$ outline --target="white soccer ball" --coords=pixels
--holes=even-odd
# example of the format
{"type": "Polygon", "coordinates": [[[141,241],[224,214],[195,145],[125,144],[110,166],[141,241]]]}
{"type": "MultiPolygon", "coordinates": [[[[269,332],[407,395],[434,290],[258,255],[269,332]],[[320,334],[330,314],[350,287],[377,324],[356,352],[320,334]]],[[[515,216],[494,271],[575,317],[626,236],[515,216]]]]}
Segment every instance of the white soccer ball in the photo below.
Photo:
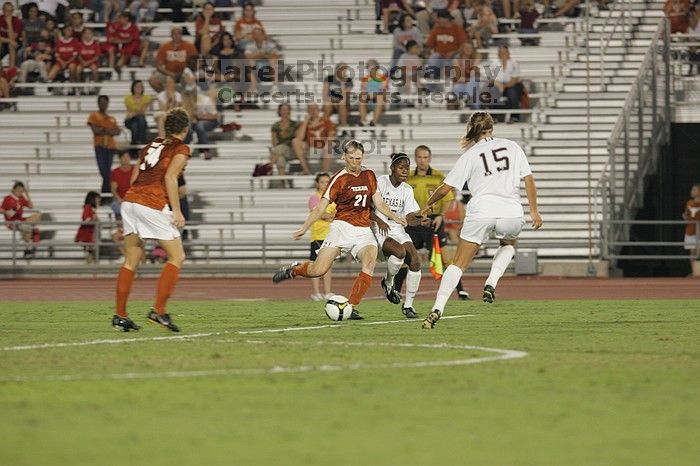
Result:
{"type": "Polygon", "coordinates": [[[335,321],[349,320],[352,310],[352,306],[346,297],[338,295],[333,295],[327,302],[325,306],[325,311],[328,318],[335,321]]]}

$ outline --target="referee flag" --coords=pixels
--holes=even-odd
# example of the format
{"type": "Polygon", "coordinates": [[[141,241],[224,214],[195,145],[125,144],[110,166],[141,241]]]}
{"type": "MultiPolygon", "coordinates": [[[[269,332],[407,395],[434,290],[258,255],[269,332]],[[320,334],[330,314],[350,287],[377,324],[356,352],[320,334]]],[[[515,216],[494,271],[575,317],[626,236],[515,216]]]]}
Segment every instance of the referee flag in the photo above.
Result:
{"type": "Polygon", "coordinates": [[[430,267],[429,269],[435,280],[441,279],[443,272],[443,264],[441,251],[439,239],[437,234],[434,234],[433,239],[433,245],[430,260],[430,267]]]}

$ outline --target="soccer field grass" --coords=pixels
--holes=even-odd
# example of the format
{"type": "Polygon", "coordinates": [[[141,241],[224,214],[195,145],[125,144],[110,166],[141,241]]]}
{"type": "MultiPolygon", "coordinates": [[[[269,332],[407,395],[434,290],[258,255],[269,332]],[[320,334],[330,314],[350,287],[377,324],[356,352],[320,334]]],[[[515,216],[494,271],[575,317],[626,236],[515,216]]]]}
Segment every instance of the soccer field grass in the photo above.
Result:
{"type": "MultiPolygon", "coordinates": [[[[671,301],[502,301],[490,306],[479,302],[451,302],[446,315],[463,317],[441,320],[433,331],[421,330],[419,321],[404,321],[396,307],[382,301],[363,303],[364,322],[331,323],[316,302],[172,302],[169,311],[184,333],[174,335],[143,323],[147,303],[132,303],[132,318],[145,326],[139,333],[117,333],[109,327],[110,302],[3,303],[0,348],[0,465],[171,465],[175,464],[234,465],[608,465],[697,465],[700,457],[700,301],[671,301]]],[[[418,306],[424,313],[429,302],[418,306]]]]}

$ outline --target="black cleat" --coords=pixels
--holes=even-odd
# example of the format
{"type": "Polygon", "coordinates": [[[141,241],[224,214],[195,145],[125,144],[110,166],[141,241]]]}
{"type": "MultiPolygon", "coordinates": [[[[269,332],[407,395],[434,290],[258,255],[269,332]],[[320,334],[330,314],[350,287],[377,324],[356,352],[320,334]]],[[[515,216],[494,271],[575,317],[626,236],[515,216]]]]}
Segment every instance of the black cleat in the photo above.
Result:
{"type": "Polygon", "coordinates": [[[350,316],[348,320],[363,320],[364,318],[364,317],[360,315],[358,311],[355,309],[353,309],[350,316]]]}
{"type": "Polygon", "coordinates": [[[417,313],[413,307],[409,306],[410,307],[405,307],[402,309],[402,313],[404,314],[406,318],[410,319],[414,319],[418,317],[417,313]]]}
{"type": "Polygon", "coordinates": [[[489,303],[493,303],[496,299],[495,288],[489,285],[485,285],[482,298],[484,302],[489,303]]]}
{"type": "Polygon", "coordinates": [[[138,331],[141,327],[135,323],[127,317],[121,317],[115,314],[112,319],[112,325],[115,330],[126,332],[133,331],[138,331]]]}
{"type": "Polygon", "coordinates": [[[282,281],[293,278],[292,269],[300,263],[294,262],[288,266],[282,268],[274,274],[272,279],[273,283],[279,283],[282,281]]]}
{"type": "Polygon", "coordinates": [[[440,318],[441,316],[439,311],[438,310],[434,310],[430,312],[430,313],[424,320],[422,324],[422,328],[425,329],[431,329],[435,327],[435,325],[440,318]]]}
{"type": "Polygon", "coordinates": [[[170,317],[168,313],[163,314],[159,314],[154,310],[152,309],[147,316],[149,322],[151,323],[160,325],[165,328],[174,332],[180,332],[180,329],[172,322],[170,317]]]}
{"type": "Polygon", "coordinates": [[[471,298],[468,292],[464,290],[460,290],[462,291],[458,291],[458,298],[463,301],[470,300],[471,298]]]}
{"type": "Polygon", "coordinates": [[[384,280],[381,280],[381,285],[385,295],[386,299],[393,304],[399,304],[401,300],[401,296],[398,291],[396,291],[392,286],[391,288],[386,285],[384,280]]]}

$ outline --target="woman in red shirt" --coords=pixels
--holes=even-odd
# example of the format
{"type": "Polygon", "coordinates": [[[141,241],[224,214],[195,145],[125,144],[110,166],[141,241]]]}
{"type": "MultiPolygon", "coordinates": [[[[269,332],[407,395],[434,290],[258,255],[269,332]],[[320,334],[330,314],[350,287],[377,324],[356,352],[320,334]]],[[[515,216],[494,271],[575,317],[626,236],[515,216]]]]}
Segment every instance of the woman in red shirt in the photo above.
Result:
{"type": "Polygon", "coordinates": [[[87,193],[84,203],[82,217],[82,222],[78,230],[74,241],[82,244],[85,254],[85,263],[94,263],[95,259],[95,247],[94,249],[96,227],[95,223],[99,220],[97,213],[97,208],[101,199],[100,194],[95,191],[91,191],[87,193]]]}
{"type": "Polygon", "coordinates": [[[59,73],[67,69],[69,70],[69,79],[72,83],[77,81],[77,64],[76,60],[80,50],[81,46],[79,42],[73,38],[71,26],[67,25],[62,28],[62,36],[56,42],[54,50],[54,64],[48,75],[49,81],[54,81],[59,73]]]}
{"type": "Polygon", "coordinates": [[[77,60],[76,74],[82,81],[82,73],[85,68],[92,70],[92,79],[95,83],[100,81],[99,73],[98,69],[101,55],[101,46],[93,37],[93,33],[91,29],[85,28],[82,33],[82,40],[80,44],[80,48],[77,60]]]}

